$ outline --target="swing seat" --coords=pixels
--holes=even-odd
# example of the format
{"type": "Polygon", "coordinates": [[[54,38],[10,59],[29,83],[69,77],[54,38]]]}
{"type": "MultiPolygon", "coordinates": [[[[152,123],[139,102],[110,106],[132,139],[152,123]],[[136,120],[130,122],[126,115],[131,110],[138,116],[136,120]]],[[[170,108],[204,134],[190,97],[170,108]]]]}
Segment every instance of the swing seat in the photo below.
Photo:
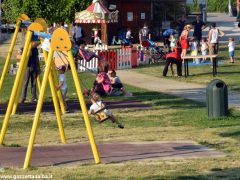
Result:
{"type": "Polygon", "coordinates": [[[101,109],[97,111],[92,115],[94,115],[96,120],[100,123],[101,123],[107,120],[108,118],[109,120],[109,117],[104,110],[106,109],[104,108],[101,109]]]}

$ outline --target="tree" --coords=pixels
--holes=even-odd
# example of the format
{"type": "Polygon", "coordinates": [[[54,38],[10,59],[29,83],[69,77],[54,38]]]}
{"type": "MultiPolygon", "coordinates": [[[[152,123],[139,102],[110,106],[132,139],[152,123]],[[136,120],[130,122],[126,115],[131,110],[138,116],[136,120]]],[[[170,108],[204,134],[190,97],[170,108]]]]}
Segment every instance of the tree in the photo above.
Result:
{"type": "MultiPolygon", "coordinates": [[[[207,2],[207,8],[208,12],[228,12],[228,1],[226,0],[206,0],[207,2]]],[[[199,7],[198,2],[200,1],[196,0],[193,0],[193,4],[191,5],[190,6],[191,11],[199,11],[199,7]]],[[[237,4],[236,3],[234,0],[233,5],[237,4]]]]}
{"type": "Polygon", "coordinates": [[[60,23],[65,21],[70,22],[74,21],[75,12],[80,11],[86,8],[91,2],[91,0],[54,0],[56,1],[50,0],[40,0],[42,1],[36,0],[4,0],[3,3],[3,18],[9,22],[16,22],[16,20],[19,14],[24,13],[25,13],[33,20],[40,17],[44,18],[48,23],[54,23],[52,22],[60,23]]]}

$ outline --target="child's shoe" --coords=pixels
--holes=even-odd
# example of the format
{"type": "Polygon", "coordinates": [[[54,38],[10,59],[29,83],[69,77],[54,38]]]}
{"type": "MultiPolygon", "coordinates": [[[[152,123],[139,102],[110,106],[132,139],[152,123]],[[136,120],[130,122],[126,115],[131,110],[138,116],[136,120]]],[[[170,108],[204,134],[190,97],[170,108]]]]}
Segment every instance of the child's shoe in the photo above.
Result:
{"type": "Polygon", "coordinates": [[[125,127],[121,124],[118,124],[118,127],[122,129],[125,127]]]}

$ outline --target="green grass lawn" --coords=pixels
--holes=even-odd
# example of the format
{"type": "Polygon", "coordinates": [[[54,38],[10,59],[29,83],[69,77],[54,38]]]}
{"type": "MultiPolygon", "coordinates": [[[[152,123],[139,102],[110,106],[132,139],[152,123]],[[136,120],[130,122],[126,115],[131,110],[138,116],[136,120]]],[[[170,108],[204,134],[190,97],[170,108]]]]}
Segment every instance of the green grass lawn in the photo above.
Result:
{"type": "MultiPolygon", "coordinates": [[[[9,175],[38,174],[53,175],[53,179],[113,179],[199,179],[240,179],[240,150],[239,146],[240,142],[240,112],[236,109],[231,109],[228,117],[217,119],[208,119],[205,104],[199,103],[193,101],[171,96],[134,87],[126,86],[126,89],[134,94],[134,97],[128,99],[136,99],[141,100],[145,103],[151,104],[153,108],[144,110],[122,109],[114,109],[113,112],[125,125],[125,130],[118,129],[115,125],[108,121],[100,125],[91,118],[94,133],[96,142],[131,142],[191,140],[227,153],[225,157],[215,158],[166,159],[166,160],[153,159],[141,161],[131,161],[119,163],[105,164],[96,165],[92,162],[82,165],[76,164],[48,167],[32,167],[27,171],[17,168],[0,168],[0,175],[9,175]]],[[[25,113],[11,117],[4,142],[5,146],[27,146],[34,116],[34,113],[25,113]]],[[[56,118],[54,113],[42,113],[35,143],[43,145],[52,144],[61,144],[56,118]]],[[[88,142],[88,139],[82,115],[80,111],[63,115],[64,128],[66,133],[67,143],[88,142]]],[[[11,90],[14,77],[8,75],[4,87],[4,91],[0,93],[1,102],[7,101],[11,90]]],[[[87,73],[78,73],[84,87],[90,87],[95,77],[87,73]]],[[[76,93],[71,79],[70,72],[67,73],[69,90],[68,95],[69,99],[76,99],[76,93]]],[[[156,74],[152,73],[151,75],[157,75],[157,70],[158,66],[151,66],[148,71],[146,66],[135,70],[147,73],[156,69],[156,74]]],[[[186,79],[192,79],[195,83],[200,74],[186,79]]],[[[46,100],[50,100],[50,93],[48,88],[46,96],[46,100]]],[[[2,126],[2,122],[4,115],[0,114],[0,127],[2,126]]],[[[121,99],[124,97],[108,97],[108,99],[121,99]]],[[[232,82],[237,82],[237,74],[235,77],[232,82]]],[[[211,78],[211,73],[205,76],[211,78]]],[[[230,68],[236,67],[237,72],[237,64],[230,68]]],[[[0,69],[2,68],[2,61],[0,60],[1,64],[0,69]]],[[[219,71],[222,71],[220,66],[219,71]]]]}

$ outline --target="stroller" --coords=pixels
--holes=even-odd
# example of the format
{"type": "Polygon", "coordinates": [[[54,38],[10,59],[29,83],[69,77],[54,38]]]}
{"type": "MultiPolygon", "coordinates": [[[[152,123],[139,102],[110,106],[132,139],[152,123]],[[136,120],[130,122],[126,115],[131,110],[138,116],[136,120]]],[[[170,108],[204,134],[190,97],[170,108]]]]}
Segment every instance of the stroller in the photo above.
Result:
{"type": "Polygon", "coordinates": [[[148,39],[143,41],[142,41],[141,45],[148,50],[149,53],[152,61],[150,62],[154,63],[159,62],[161,60],[166,60],[166,54],[162,48],[156,45],[157,44],[153,41],[148,39]]]}

